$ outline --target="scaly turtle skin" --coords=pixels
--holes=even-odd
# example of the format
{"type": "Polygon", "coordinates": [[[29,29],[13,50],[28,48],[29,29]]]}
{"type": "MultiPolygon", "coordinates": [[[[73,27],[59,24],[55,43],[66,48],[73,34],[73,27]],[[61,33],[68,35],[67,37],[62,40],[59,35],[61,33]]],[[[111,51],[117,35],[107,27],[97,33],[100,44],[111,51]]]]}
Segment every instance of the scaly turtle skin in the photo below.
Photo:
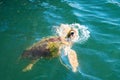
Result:
{"type": "Polygon", "coordinates": [[[56,57],[59,56],[59,51],[61,43],[61,41],[60,37],[47,37],[49,38],[45,38],[38,42],[34,44],[30,47],[24,51],[21,57],[24,58],[29,58],[33,60],[38,59],[41,57],[50,58],[56,57]]]}

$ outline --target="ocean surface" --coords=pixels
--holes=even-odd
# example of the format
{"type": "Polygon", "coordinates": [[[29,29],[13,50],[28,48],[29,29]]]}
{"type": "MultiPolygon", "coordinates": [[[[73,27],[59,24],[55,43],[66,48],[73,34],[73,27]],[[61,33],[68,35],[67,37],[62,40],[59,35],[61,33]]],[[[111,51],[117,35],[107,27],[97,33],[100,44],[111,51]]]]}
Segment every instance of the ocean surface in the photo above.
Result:
{"type": "Polygon", "coordinates": [[[0,0],[0,80],[120,80],[120,0],[0,0]],[[80,71],[79,71],[75,73],[65,67],[60,63],[59,58],[50,59],[50,60],[46,59],[42,59],[35,65],[31,71],[26,72],[22,72],[22,69],[28,64],[29,60],[23,61],[18,61],[19,56],[20,56],[25,49],[30,46],[44,37],[54,35],[54,26],[57,26],[61,24],[71,24],[74,23],[79,23],[77,24],[83,25],[88,28],[88,30],[90,33],[90,37],[84,43],[80,43],[78,42],[73,45],[72,49],[74,49],[77,53],[79,64],[80,71]]]}

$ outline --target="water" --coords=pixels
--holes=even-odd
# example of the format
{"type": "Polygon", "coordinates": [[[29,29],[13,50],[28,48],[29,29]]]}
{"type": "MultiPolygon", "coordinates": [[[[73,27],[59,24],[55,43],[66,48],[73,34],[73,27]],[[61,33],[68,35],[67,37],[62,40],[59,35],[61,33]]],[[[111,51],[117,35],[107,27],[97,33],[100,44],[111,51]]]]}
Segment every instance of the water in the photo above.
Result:
{"type": "Polygon", "coordinates": [[[120,78],[120,23],[120,1],[118,0],[91,0],[93,1],[85,0],[10,0],[0,0],[0,64],[0,80],[119,80],[120,78]],[[18,63],[17,60],[22,51],[35,42],[36,42],[43,37],[51,35],[54,35],[53,26],[59,25],[62,24],[71,24],[74,23],[78,23],[87,27],[90,32],[90,36],[88,40],[83,43],[75,43],[74,47],[73,48],[77,53],[80,66],[80,71],[76,73],[73,73],[73,72],[62,65],[61,64],[58,58],[53,59],[49,60],[43,59],[36,64],[31,71],[23,73],[21,70],[27,63],[27,61],[22,61],[18,63]]]}

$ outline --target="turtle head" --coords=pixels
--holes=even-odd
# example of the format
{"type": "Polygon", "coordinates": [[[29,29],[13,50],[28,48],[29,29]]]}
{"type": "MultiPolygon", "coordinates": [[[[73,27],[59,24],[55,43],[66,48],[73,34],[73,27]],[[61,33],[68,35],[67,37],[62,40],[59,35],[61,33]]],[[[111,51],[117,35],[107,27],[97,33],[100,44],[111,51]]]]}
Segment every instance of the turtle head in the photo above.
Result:
{"type": "Polygon", "coordinates": [[[78,31],[74,26],[66,24],[62,24],[57,28],[57,32],[60,37],[64,38],[69,41],[73,42],[77,41],[79,36],[78,31]]]}
{"type": "Polygon", "coordinates": [[[67,32],[66,38],[70,41],[74,42],[76,39],[78,34],[76,30],[72,28],[71,27],[71,31],[70,29],[68,33],[67,32]]]}

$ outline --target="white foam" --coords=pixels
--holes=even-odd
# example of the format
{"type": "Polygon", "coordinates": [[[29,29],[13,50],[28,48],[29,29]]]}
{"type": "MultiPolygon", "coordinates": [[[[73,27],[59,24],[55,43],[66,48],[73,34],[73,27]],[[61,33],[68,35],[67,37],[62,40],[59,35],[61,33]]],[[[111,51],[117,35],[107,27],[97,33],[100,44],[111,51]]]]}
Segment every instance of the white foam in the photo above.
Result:
{"type": "MultiPolygon", "coordinates": [[[[74,24],[61,24],[61,25],[75,29],[78,33],[77,37],[76,38],[75,40],[74,38],[74,42],[82,43],[86,41],[86,39],[87,41],[90,36],[90,33],[87,27],[83,25],[81,25],[77,23],[72,23],[74,24]]],[[[56,32],[56,34],[60,36],[64,36],[66,34],[64,33],[63,32],[63,27],[55,26],[57,27],[56,32]]]]}
{"type": "Polygon", "coordinates": [[[78,33],[79,33],[79,37],[77,41],[78,42],[82,43],[83,42],[87,40],[88,40],[88,39],[90,36],[90,32],[89,32],[87,27],[83,25],[77,24],[79,23],[77,23],[71,24],[72,27],[76,29],[77,29],[78,33]]]}

